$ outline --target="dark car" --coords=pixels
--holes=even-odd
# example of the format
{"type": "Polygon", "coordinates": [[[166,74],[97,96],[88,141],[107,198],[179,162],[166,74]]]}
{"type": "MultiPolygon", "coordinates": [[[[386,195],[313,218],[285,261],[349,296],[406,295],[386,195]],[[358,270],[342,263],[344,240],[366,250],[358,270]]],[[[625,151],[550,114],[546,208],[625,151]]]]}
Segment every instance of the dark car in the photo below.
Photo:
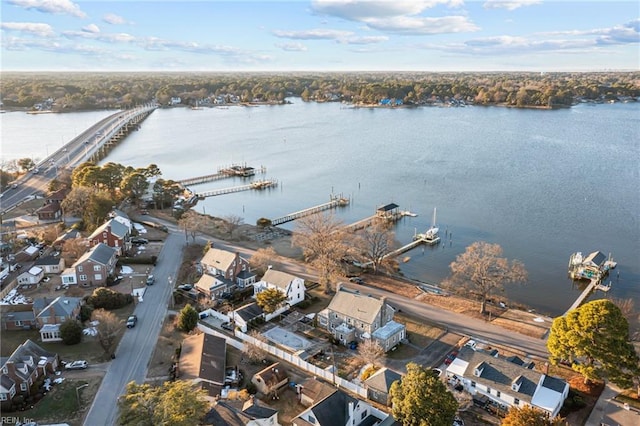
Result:
{"type": "Polygon", "coordinates": [[[136,315],[133,315],[129,316],[126,322],[127,329],[128,328],[132,328],[136,326],[137,320],[138,320],[136,315]]]}
{"type": "Polygon", "coordinates": [[[349,278],[349,281],[360,285],[364,284],[364,280],[362,278],[358,277],[353,277],[349,278]]]}
{"type": "Polygon", "coordinates": [[[131,239],[131,243],[135,245],[143,245],[148,243],[149,242],[147,239],[143,238],[136,237],[131,239]]]}
{"type": "Polygon", "coordinates": [[[193,285],[189,284],[183,284],[178,286],[178,289],[185,291],[189,291],[193,289],[193,285]]]}

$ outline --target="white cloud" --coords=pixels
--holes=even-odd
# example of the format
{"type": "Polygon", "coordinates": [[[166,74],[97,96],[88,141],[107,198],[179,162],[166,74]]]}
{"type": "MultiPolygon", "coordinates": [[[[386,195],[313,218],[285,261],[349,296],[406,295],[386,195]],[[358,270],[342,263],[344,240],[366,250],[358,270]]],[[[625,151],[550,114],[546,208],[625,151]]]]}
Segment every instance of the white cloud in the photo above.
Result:
{"type": "Polygon", "coordinates": [[[78,5],[68,0],[8,0],[8,3],[29,10],[33,9],[43,13],[58,14],[65,14],[81,18],[85,18],[86,14],[82,11],[78,5]]]}
{"type": "Polygon", "coordinates": [[[349,31],[322,29],[310,29],[312,30],[293,31],[276,30],[272,32],[276,37],[292,39],[309,40],[336,40],[354,35],[354,33],[349,31]]]}
{"type": "Polygon", "coordinates": [[[486,0],[483,6],[486,9],[506,9],[511,11],[520,8],[542,3],[542,0],[486,0]]]}
{"type": "Polygon", "coordinates": [[[19,32],[38,36],[43,37],[49,37],[55,35],[53,29],[50,25],[43,23],[35,23],[13,22],[4,22],[0,23],[0,27],[4,30],[11,31],[15,31],[19,32]]]}
{"type": "Polygon", "coordinates": [[[120,25],[127,24],[127,21],[122,17],[118,15],[111,13],[110,13],[103,16],[102,20],[107,23],[113,25],[120,25]]]}
{"type": "Polygon", "coordinates": [[[294,42],[292,43],[281,43],[275,44],[275,46],[285,51],[294,51],[298,52],[307,51],[307,47],[303,44],[298,42],[294,42]]]}
{"type": "Polygon", "coordinates": [[[84,31],[65,31],[61,34],[66,38],[69,39],[90,39],[108,43],[130,43],[136,41],[136,37],[126,33],[107,33],[93,32],[82,30],[84,31]]]}
{"type": "Polygon", "coordinates": [[[640,19],[636,19],[621,25],[608,28],[599,28],[587,30],[575,30],[546,32],[540,33],[537,35],[546,36],[590,36],[588,35],[597,36],[596,41],[601,44],[629,44],[640,43],[640,19]]]}
{"type": "Polygon", "coordinates": [[[368,0],[313,0],[312,7],[315,12],[333,16],[352,21],[362,21],[371,18],[385,18],[409,15],[415,15],[420,13],[427,9],[432,8],[440,4],[456,7],[463,4],[463,0],[378,0],[374,1],[368,0]]]}
{"type": "Polygon", "coordinates": [[[374,44],[384,42],[388,40],[388,37],[384,36],[350,36],[352,37],[347,37],[343,39],[336,40],[340,43],[347,44],[363,45],[368,44],[374,44]]]}
{"type": "Polygon", "coordinates": [[[386,19],[371,19],[366,23],[372,28],[381,31],[410,35],[423,35],[449,33],[472,32],[480,29],[466,17],[462,16],[450,16],[433,18],[427,17],[417,17],[403,16],[386,19]]]}
{"type": "Polygon", "coordinates": [[[99,27],[95,24],[89,24],[89,25],[82,27],[82,31],[90,33],[100,33],[100,31],[99,27]]]}

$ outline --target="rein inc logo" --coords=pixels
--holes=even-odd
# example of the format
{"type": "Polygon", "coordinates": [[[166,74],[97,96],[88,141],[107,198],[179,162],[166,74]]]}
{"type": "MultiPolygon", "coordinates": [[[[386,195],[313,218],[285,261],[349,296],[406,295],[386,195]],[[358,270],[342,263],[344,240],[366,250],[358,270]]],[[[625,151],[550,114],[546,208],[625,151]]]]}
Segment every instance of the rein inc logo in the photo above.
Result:
{"type": "Polygon", "coordinates": [[[0,416],[0,425],[6,425],[29,426],[37,426],[37,422],[33,419],[24,417],[12,416],[0,416]]]}

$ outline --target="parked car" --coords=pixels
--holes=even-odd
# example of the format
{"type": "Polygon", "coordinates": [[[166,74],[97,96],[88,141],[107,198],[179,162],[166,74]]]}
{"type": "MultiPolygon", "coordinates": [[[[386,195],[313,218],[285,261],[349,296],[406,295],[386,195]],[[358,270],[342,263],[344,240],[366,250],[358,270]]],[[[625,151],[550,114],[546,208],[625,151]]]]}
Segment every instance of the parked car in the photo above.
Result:
{"type": "Polygon", "coordinates": [[[153,285],[155,281],[155,277],[153,275],[149,275],[146,280],[146,285],[153,285]]]}
{"type": "Polygon", "coordinates": [[[48,276],[47,276],[43,278],[42,281],[44,283],[46,283],[50,281],[52,279],[48,276]]]}
{"type": "Polygon", "coordinates": [[[138,320],[136,315],[132,315],[130,316],[129,316],[126,322],[127,329],[128,328],[134,328],[138,320]]]}
{"type": "Polygon", "coordinates": [[[148,239],[137,237],[131,239],[131,243],[134,245],[143,245],[148,243],[150,241],[146,240],[148,239]]]}
{"type": "Polygon", "coordinates": [[[189,284],[183,284],[178,286],[178,289],[186,291],[189,291],[193,289],[193,285],[189,284]]]}
{"type": "Polygon", "coordinates": [[[457,357],[458,351],[453,351],[447,355],[444,361],[445,364],[447,365],[451,364],[456,357],[457,357]]]}
{"type": "Polygon", "coordinates": [[[65,369],[69,370],[80,369],[85,369],[89,366],[88,365],[87,361],[83,360],[79,360],[71,362],[65,365],[65,369]]]}
{"type": "Polygon", "coordinates": [[[353,277],[349,278],[349,281],[360,285],[364,284],[364,280],[362,278],[358,277],[353,277]]]}

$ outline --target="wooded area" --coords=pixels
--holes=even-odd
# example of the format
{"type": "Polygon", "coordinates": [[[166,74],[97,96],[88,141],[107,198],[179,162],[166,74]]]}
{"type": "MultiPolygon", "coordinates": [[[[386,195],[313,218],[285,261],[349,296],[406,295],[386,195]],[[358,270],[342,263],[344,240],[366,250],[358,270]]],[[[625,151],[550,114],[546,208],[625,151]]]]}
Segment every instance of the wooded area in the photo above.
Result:
{"type": "Polygon", "coordinates": [[[50,100],[52,110],[63,111],[127,108],[153,100],[163,105],[176,104],[195,106],[240,103],[283,103],[286,97],[297,96],[306,101],[326,102],[333,101],[350,103],[356,105],[379,105],[382,100],[394,100],[389,105],[416,106],[446,103],[451,105],[464,104],[499,105],[542,108],[567,107],[579,102],[636,101],[640,95],[640,72],[564,73],[533,73],[523,72],[501,73],[427,73],[405,72],[311,73],[157,73],[2,73],[2,107],[32,109],[36,105],[50,100]]]}

